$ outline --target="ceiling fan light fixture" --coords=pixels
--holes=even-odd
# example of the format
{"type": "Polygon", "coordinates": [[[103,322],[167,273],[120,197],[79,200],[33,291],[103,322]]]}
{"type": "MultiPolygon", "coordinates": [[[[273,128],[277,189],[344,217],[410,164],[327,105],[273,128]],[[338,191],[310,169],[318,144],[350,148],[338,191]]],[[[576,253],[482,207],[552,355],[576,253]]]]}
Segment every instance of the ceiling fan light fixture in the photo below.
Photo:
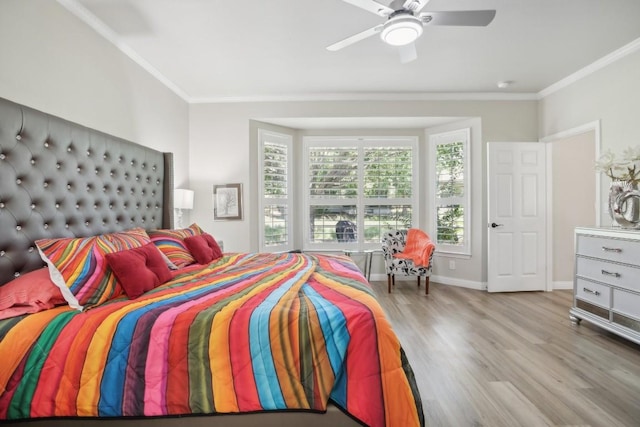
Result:
{"type": "Polygon", "coordinates": [[[394,46],[402,46],[414,42],[422,34],[423,30],[422,21],[418,18],[412,15],[406,14],[398,15],[391,18],[385,23],[381,33],[382,40],[388,44],[394,46]]]}

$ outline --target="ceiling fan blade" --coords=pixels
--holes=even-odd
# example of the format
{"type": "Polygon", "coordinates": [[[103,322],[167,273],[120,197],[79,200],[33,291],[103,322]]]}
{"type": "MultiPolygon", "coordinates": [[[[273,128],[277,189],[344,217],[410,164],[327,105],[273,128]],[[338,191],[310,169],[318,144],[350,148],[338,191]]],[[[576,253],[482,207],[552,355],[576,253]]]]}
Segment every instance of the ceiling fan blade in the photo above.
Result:
{"type": "Polygon", "coordinates": [[[403,65],[409,62],[413,61],[417,59],[417,53],[415,43],[410,43],[399,47],[400,60],[403,65]]]}
{"type": "Polygon", "coordinates": [[[342,40],[331,45],[326,48],[327,50],[332,51],[336,51],[355,43],[365,39],[381,31],[384,25],[382,24],[376,26],[342,40]]]}
{"type": "Polygon", "coordinates": [[[342,0],[345,2],[383,17],[387,17],[395,11],[388,7],[373,0],[342,0]]]}
{"type": "Polygon", "coordinates": [[[406,0],[402,8],[412,11],[412,12],[416,13],[423,9],[427,4],[431,0],[406,0]]]}
{"type": "Polygon", "coordinates": [[[495,10],[473,10],[471,11],[453,11],[431,12],[426,12],[419,15],[419,17],[425,24],[432,25],[466,26],[487,26],[494,19],[496,12],[495,10]]]}

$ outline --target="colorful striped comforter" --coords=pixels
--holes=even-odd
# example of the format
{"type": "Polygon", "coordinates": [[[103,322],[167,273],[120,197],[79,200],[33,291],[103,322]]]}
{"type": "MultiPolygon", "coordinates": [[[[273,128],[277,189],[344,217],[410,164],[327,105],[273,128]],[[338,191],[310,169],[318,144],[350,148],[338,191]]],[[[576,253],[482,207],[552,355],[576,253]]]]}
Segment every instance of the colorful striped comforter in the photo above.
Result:
{"type": "Polygon", "coordinates": [[[367,283],[353,263],[346,257],[303,254],[230,254],[208,266],[178,274],[173,280],[132,301],[120,297],[82,313],[65,306],[0,322],[0,420],[42,417],[107,417],[226,413],[295,409],[325,411],[329,400],[366,425],[374,426],[412,426],[424,424],[421,404],[411,369],[397,339],[367,283]]]}

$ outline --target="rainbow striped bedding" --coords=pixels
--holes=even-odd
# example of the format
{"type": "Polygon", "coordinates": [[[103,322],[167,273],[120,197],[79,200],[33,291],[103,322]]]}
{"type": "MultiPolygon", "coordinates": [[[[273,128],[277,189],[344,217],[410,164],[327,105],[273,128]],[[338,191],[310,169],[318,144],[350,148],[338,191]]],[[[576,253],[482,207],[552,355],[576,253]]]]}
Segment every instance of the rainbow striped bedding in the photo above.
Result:
{"type": "Polygon", "coordinates": [[[185,271],[167,283],[132,301],[118,298],[82,313],[67,306],[0,321],[0,420],[45,417],[118,417],[249,412],[291,409],[325,411],[329,400],[368,426],[424,426],[423,412],[413,374],[397,339],[365,279],[348,257],[304,254],[227,254],[224,258],[201,269],[185,271]]]}

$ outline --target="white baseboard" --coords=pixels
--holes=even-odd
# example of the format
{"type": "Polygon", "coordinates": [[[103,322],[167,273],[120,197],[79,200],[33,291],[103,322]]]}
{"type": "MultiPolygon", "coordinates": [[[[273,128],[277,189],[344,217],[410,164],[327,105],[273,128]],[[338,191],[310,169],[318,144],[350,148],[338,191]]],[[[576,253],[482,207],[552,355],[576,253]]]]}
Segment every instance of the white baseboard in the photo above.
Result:
{"type": "Polygon", "coordinates": [[[554,291],[555,290],[562,290],[573,289],[573,281],[555,281],[552,283],[554,291]]]}
{"type": "MultiPolygon", "coordinates": [[[[482,282],[469,281],[467,280],[433,275],[429,278],[432,282],[436,282],[440,284],[455,286],[473,289],[478,290],[487,290],[487,284],[482,282]]],[[[371,274],[371,281],[387,281],[387,275],[385,274],[371,274]]],[[[397,276],[396,280],[413,280],[409,277],[401,278],[401,276],[397,276]]]]}
{"type": "Polygon", "coordinates": [[[488,285],[484,282],[471,281],[463,279],[453,278],[444,276],[432,275],[430,280],[441,284],[461,287],[478,290],[486,290],[488,285]]]}

